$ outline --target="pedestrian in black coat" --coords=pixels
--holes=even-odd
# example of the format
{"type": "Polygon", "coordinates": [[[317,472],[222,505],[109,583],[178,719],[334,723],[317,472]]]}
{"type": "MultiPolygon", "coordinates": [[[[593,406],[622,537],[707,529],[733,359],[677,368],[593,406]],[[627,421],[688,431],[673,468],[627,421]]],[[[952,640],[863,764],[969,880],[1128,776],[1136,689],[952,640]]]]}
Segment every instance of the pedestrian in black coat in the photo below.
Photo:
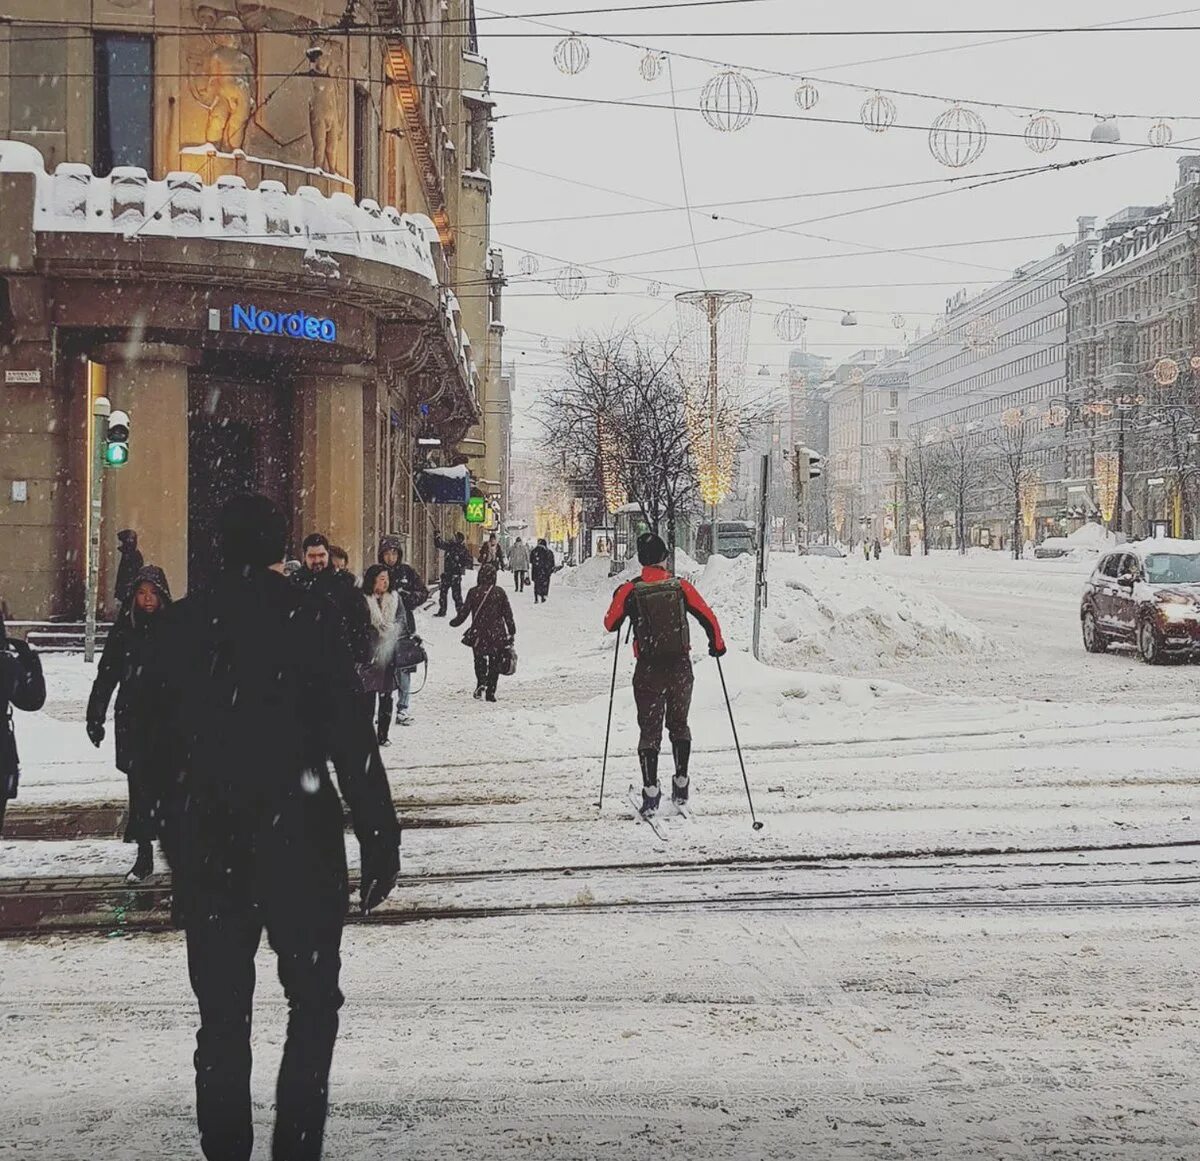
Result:
{"type": "Polygon", "coordinates": [[[456,532],[453,540],[445,540],[435,535],[435,547],[443,552],[443,564],[439,588],[439,609],[435,616],[442,617],[447,616],[448,594],[453,596],[456,614],[461,611],[463,605],[462,580],[466,570],[474,563],[470,550],[465,543],[464,533],[456,532]]]}
{"type": "Polygon", "coordinates": [[[477,686],[474,695],[477,700],[485,696],[489,702],[495,702],[504,652],[511,647],[515,638],[516,628],[508,595],[497,583],[497,570],[494,564],[485,564],[479,570],[478,583],[468,594],[463,607],[451,622],[452,627],[460,626],[470,615],[472,623],[466,638],[473,651],[477,686]]]}
{"type": "Polygon", "coordinates": [[[386,567],[389,577],[389,591],[396,593],[401,604],[397,614],[405,619],[407,630],[410,635],[416,631],[415,611],[423,606],[429,596],[429,590],[413,568],[404,561],[401,543],[398,537],[386,536],[380,540],[378,562],[386,567]]]}
{"type": "Polygon", "coordinates": [[[18,795],[20,768],[11,708],[33,712],[41,709],[45,702],[46,690],[40,658],[26,642],[8,638],[4,615],[0,610],[0,831],[2,831],[7,802],[18,795]]]}
{"type": "Polygon", "coordinates": [[[550,580],[555,568],[555,561],[553,553],[549,548],[545,538],[541,538],[529,555],[530,570],[534,586],[534,595],[535,603],[540,602],[545,603],[548,595],[550,580]]]}
{"type": "Polygon", "coordinates": [[[154,566],[144,566],[134,578],[131,594],[119,613],[107,637],[87,707],[87,736],[98,749],[105,736],[105,721],[111,697],[116,690],[114,717],[116,766],[128,779],[128,810],[124,841],[137,843],[137,858],[127,877],[132,883],[146,879],[153,872],[153,842],[157,835],[153,777],[147,772],[150,699],[147,695],[146,666],[153,638],[161,621],[161,614],[172,602],[164,570],[154,566]]]}
{"type": "Polygon", "coordinates": [[[252,1150],[250,1033],[257,947],[265,927],[289,1006],[288,1029],[278,1081],[273,1156],[277,1161],[315,1161],[320,1157],[328,1103],[328,1075],[338,1028],[340,945],[348,892],[342,807],[328,770],[332,761],[361,851],[363,912],[383,902],[395,884],[399,866],[399,826],[342,621],[326,601],[280,576],[287,524],[276,506],[263,496],[239,496],[226,503],[218,522],[224,569],[210,589],[190,594],[165,612],[150,666],[156,701],[154,770],[161,773],[161,844],[172,870],[174,918],[186,931],[190,979],[201,1011],[196,1053],[197,1109],[202,1148],[209,1161],[249,1161],[252,1150]]]}
{"type": "Polygon", "coordinates": [[[144,558],[138,547],[138,533],[131,529],[118,531],[118,550],[120,554],[115,585],[115,601],[119,607],[124,607],[132,593],[136,576],[144,565],[144,558]]]}
{"type": "Polygon", "coordinates": [[[369,619],[361,593],[353,574],[346,570],[338,570],[333,566],[330,543],[322,533],[312,533],[302,543],[303,568],[292,577],[302,588],[328,599],[341,615],[355,660],[360,662],[368,660],[370,641],[369,619]]]}

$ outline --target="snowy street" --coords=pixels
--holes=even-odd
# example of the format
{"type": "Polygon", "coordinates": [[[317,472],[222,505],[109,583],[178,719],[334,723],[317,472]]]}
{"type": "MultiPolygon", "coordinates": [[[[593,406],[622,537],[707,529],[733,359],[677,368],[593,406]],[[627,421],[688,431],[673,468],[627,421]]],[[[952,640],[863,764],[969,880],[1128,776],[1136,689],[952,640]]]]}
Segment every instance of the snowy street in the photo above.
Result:
{"type": "MultiPolygon", "coordinates": [[[[373,920],[349,928],[344,946],[346,1005],[333,1078],[329,1157],[789,1157],[890,1158],[1096,1157],[1162,1161],[1195,1157],[1200,1141],[1194,1062],[1200,1039],[1192,965],[1200,951],[1195,755],[1200,737],[1195,666],[1146,667],[1131,654],[1086,655],[1079,640],[1078,599],[1087,564],[941,555],[876,562],[773,559],[762,666],[749,658],[744,559],[694,571],[733,643],[724,663],[762,832],[753,833],[714,661],[697,661],[693,820],[664,818],[665,842],[633,818],[624,791],[636,779],[629,652],[621,654],[604,812],[596,812],[613,641],[598,626],[614,582],[591,566],[560,574],[545,607],[515,597],[520,665],[495,706],[472,702],[469,656],[445,621],[420,618],[433,661],[411,728],[396,730],[385,758],[406,830],[401,886],[373,920]]],[[[120,922],[103,902],[89,933],[0,942],[0,981],[10,1018],[0,1056],[27,1140],[54,1140],[56,1157],[119,1158],[126,1140],[195,1157],[189,1046],[195,1017],[178,936],[135,931],[163,925],[161,907],[138,916],[135,902],[120,922]],[[106,1078],[113,1074],[136,1096],[113,1107],[106,1078]],[[46,1044],[64,1046],[46,1070],[46,1044]]],[[[26,773],[0,855],[3,889],[27,897],[69,881],[113,899],[131,850],[112,837],[124,787],[107,747],[93,751],[81,729],[88,674],[78,659],[50,659],[47,711],[21,722],[26,773]]],[[[265,1132],[284,1011],[267,953],[261,953],[256,1098],[265,1132]]]]}

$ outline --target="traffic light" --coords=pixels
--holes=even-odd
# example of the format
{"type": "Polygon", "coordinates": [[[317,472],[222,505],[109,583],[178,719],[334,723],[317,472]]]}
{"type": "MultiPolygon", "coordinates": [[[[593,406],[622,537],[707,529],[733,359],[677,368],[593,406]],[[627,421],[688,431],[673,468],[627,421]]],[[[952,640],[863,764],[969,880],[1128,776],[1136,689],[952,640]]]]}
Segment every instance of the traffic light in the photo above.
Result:
{"type": "Polygon", "coordinates": [[[806,478],[810,481],[818,479],[822,476],[825,462],[825,457],[819,453],[803,446],[796,448],[796,463],[797,473],[802,479],[806,478]]]}
{"type": "Polygon", "coordinates": [[[125,465],[129,457],[129,435],[130,423],[128,415],[121,411],[114,411],[108,416],[105,435],[105,446],[103,450],[103,462],[105,467],[118,468],[125,465]]]}

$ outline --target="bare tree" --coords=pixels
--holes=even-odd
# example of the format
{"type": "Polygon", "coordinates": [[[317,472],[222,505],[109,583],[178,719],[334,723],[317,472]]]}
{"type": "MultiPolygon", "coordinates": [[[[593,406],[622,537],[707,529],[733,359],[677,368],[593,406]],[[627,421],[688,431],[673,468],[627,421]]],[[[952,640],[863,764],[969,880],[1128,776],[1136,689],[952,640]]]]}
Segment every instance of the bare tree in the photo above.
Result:
{"type": "Polygon", "coordinates": [[[946,429],[940,441],[940,457],[946,481],[955,508],[955,538],[959,554],[965,554],[967,549],[967,514],[970,506],[976,501],[983,467],[979,432],[974,424],[952,425],[946,429]]]}
{"type": "Polygon", "coordinates": [[[1041,415],[1033,410],[1025,411],[1018,407],[1004,411],[994,436],[995,455],[992,462],[993,472],[1012,503],[1012,551],[1014,559],[1021,559],[1024,543],[1022,528],[1022,496],[1034,478],[1030,457],[1031,437],[1041,421],[1041,415]]]}
{"type": "Polygon", "coordinates": [[[919,427],[914,429],[912,445],[906,458],[905,473],[906,510],[915,506],[920,516],[922,531],[922,554],[928,556],[930,535],[929,520],[930,509],[944,478],[944,466],[940,446],[929,438],[929,434],[919,427]]]}

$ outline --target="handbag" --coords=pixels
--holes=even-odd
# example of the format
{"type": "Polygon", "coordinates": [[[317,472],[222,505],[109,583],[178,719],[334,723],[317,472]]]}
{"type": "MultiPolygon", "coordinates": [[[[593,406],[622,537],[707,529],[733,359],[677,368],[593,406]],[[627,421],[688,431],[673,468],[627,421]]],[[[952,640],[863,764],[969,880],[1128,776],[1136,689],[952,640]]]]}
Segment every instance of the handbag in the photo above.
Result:
{"type": "Polygon", "coordinates": [[[517,653],[513,645],[509,644],[500,655],[500,672],[502,676],[509,677],[514,676],[517,671],[517,653]]]}
{"type": "Polygon", "coordinates": [[[419,636],[413,636],[398,638],[393,657],[395,668],[399,671],[414,671],[428,661],[428,656],[422,640],[419,636]]]}
{"type": "Polygon", "coordinates": [[[472,615],[472,623],[464,633],[462,639],[462,643],[470,648],[474,648],[478,638],[478,632],[476,622],[478,617],[494,590],[494,584],[488,591],[483,599],[472,615]]]}

